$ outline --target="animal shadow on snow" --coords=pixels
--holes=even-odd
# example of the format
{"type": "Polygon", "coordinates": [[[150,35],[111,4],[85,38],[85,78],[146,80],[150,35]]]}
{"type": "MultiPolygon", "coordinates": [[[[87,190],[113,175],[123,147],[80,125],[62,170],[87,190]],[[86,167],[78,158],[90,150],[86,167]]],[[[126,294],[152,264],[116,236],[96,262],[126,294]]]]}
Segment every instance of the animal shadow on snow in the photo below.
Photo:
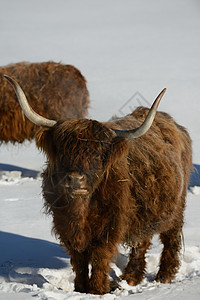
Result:
{"type": "Polygon", "coordinates": [[[34,238],[31,238],[19,235],[6,232],[0,232],[0,277],[3,277],[5,281],[9,282],[12,281],[25,284],[35,284],[39,287],[42,287],[45,282],[48,282],[43,276],[38,273],[38,270],[43,268],[52,269],[57,269],[67,268],[69,262],[69,258],[63,249],[58,244],[43,240],[34,238]]]}
{"type": "Polygon", "coordinates": [[[4,171],[13,172],[11,171],[16,171],[21,172],[21,177],[28,177],[37,178],[39,174],[39,172],[35,170],[28,169],[16,166],[13,165],[0,163],[0,173],[4,171]]]}
{"type": "Polygon", "coordinates": [[[199,186],[200,186],[200,165],[194,164],[193,163],[193,168],[194,168],[192,172],[191,173],[189,184],[189,190],[190,188],[190,187],[199,186]]]}

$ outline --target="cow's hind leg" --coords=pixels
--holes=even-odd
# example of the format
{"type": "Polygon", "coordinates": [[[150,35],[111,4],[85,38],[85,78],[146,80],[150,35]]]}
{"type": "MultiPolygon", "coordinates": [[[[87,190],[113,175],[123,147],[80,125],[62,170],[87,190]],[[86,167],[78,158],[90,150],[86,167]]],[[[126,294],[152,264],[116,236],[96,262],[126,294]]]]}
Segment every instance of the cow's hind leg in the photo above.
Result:
{"type": "Polygon", "coordinates": [[[126,280],[128,284],[133,286],[139,284],[142,280],[144,276],[146,264],[145,258],[145,254],[150,245],[151,244],[149,240],[142,242],[135,247],[132,247],[130,255],[128,264],[125,269],[121,277],[122,279],[126,280]]]}
{"type": "Polygon", "coordinates": [[[161,282],[164,283],[169,283],[174,279],[180,265],[179,253],[181,248],[181,230],[176,228],[160,234],[160,239],[164,246],[161,257],[160,262],[160,266],[159,271],[157,275],[156,280],[161,282]]]}

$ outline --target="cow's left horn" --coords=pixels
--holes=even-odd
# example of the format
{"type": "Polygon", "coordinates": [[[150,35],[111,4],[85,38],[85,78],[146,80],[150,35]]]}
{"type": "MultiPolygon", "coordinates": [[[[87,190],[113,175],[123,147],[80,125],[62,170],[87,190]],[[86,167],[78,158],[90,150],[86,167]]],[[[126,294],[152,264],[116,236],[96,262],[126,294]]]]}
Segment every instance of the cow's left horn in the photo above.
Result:
{"type": "Polygon", "coordinates": [[[50,120],[43,117],[36,113],[30,106],[23,91],[18,83],[12,78],[6,75],[3,76],[9,81],[9,82],[13,87],[14,89],[20,104],[23,111],[26,116],[30,121],[39,126],[48,127],[53,127],[57,122],[54,120],[50,120]]]}
{"type": "Polygon", "coordinates": [[[122,130],[112,129],[117,135],[118,136],[119,136],[132,139],[140,137],[146,133],[151,126],[155,117],[157,108],[160,102],[160,101],[164,94],[166,90],[166,88],[164,88],[157,97],[150,109],[146,118],[142,124],[137,128],[129,130],[122,130]]]}

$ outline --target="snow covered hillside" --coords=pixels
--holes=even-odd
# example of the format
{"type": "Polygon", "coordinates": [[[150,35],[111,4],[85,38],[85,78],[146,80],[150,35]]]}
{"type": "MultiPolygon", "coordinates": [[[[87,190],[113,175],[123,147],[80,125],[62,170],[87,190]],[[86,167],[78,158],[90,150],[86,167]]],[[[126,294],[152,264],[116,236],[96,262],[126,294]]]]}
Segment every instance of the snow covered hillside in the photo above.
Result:
{"type": "MultiPolygon", "coordinates": [[[[199,58],[200,36],[200,2],[196,0],[176,0],[172,1],[156,0],[55,0],[17,0],[0,0],[0,65],[21,61],[30,61],[34,62],[52,60],[74,65],[79,68],[87,80],[91,98],[89,117],[106,121],[116,114],[121,116],[129,112],[137,106],[151,104],[163,87],[168,87],[159,109],[168,112],[181,124],[188,128],[193,141],[194,162],[197,172],[192,175],[190,187],[188,191],[184,230],[185,244],[181,254],[181,267],[173,284],[159,284],[154,281],[161,247],[156,236],[153,245],[146,257],[148,263],[147,275],[141,284],[135,287],[128,286],[124,281],[120,282],[120,288],[113,293],[102,296],[87,295],[74,292],[73,281],[74,277],[69,258],[51,233],[51,218],[43,215],[43,203],[41,195],[41,181],[39,175],[46,158],[37,150],[33,142],[20,145],[0,145],[0,152],[0,288],[0,299],[27,300],[34,298],[42,300],[87,299],[159,299],[185,299],[196,300],[200,299],[200,158],[199,154],[200,144],[199,130],[200,126],[200,109],[199,94],[200,62],[199,58]]],[[[111,278],[118,279],[127,261],[128,249],[120,248],[120,254],[111,266],[111,278]]]]}

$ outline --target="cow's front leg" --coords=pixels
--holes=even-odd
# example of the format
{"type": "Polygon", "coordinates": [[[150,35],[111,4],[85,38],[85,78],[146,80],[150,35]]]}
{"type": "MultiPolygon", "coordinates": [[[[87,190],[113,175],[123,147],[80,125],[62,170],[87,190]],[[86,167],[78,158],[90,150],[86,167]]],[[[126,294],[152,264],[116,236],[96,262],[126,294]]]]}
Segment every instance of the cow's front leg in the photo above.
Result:
{"type": "Polygon", "coordinates": [[[75,287],[75,291],[84,293],[88,293],[89,289],[89,284],[88,265],[88,254],[86,251],[84,252],[79,253],[78,251],[70,251],[71,259],[71,263],[74,271],[76,275],[74,283],[75,287]]]}
{"type": "Polygon", "coordinates": [[[92,270],[90,282],[90,288],[89,292],[93,294],[104,294],[110,292],[110,282],[108,276],[110,269],[110,264],[114,251],[114,247],[108,247],[108,245],[104,246],[100,246],[96,247],[97,248],[92,251],[91,258],[92,270]]]}

